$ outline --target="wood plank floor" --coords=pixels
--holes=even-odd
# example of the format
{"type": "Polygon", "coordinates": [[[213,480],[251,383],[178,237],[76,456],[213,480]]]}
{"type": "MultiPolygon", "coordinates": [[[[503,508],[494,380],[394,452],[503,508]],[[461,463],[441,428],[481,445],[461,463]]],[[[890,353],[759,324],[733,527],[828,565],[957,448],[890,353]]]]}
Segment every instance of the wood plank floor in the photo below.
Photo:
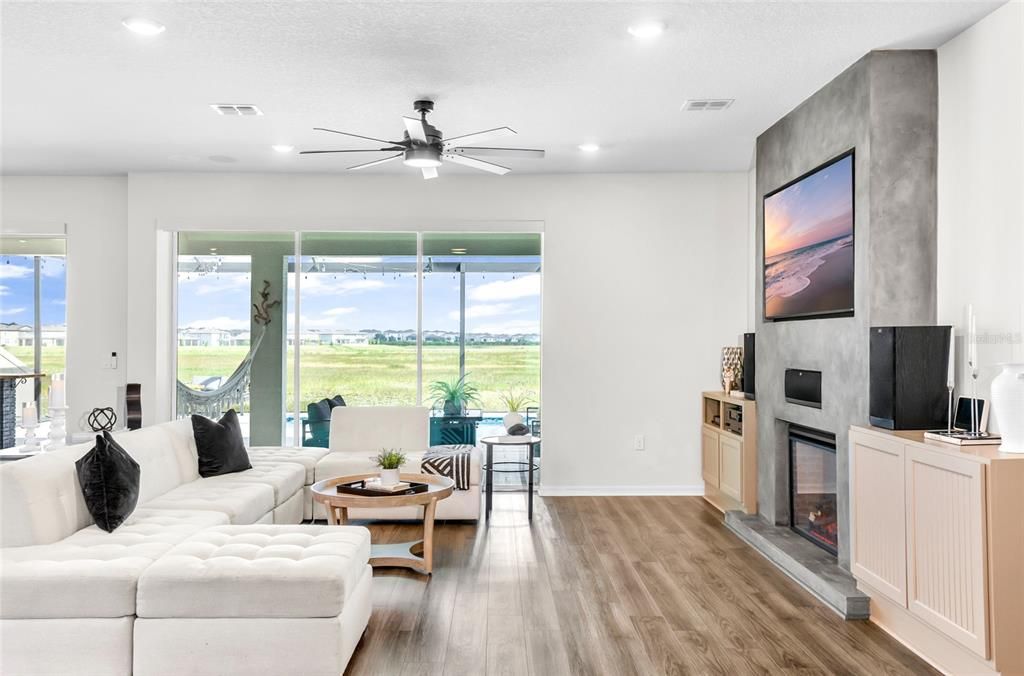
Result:
{"type": "MultiPolygon", "coordinates": [[[[431,579],[398,569],[377,569],[374,582],[374,608],[369,627],[347,670],[347,675],[530,675],[534,676],[660,674],[861,674],[865,676],[937,673],[871,623],[844,621],[725,529],[720,515],[698,497],[537,498],[533,527],[528,526],[524,493],[498,493],[490,524],[438,523],[435,533],[435,571],[431,579]]],[[[410,524],[373,524],[374,542],[398,542],[416,538],[418,526],[410,524]]]]}

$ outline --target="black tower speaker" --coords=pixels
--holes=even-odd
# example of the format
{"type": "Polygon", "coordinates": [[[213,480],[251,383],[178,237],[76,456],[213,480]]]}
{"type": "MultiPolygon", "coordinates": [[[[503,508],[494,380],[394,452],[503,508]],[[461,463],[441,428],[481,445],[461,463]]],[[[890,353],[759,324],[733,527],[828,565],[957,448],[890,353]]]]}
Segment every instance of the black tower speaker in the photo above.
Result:
{"type": "Polygon", "coordinates": [[[755,333],[745,333],[743,339],[743,360],[742,375],[744,398],[751,400],[755,399],[755,333]]]}
{"type": "Polygon", "coordinates": [[[933,429],[946,427],[948,389],[946,388],[951,326],[917,326],[913,327],[871,327],[870,343],[869,421],[872,425],[894,430],[933,429]]]}

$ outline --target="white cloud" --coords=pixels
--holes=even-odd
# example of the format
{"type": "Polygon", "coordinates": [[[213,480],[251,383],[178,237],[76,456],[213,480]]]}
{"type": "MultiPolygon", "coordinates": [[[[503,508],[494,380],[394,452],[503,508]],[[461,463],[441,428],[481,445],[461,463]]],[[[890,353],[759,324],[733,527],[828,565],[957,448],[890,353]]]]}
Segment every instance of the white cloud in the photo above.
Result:
{"type": "Polygon", "coordinates": [[[0,279],[19,279],[33,276],[33,268],[9,264],[0,265],[0,279]]]}
{"type": "Polygon", "coordinates": [[[468,290],[468,296],[471,300],[484,302],[503,301],[540,296],[540,275],[532,274],[505,281],[495,281],[476,286],[468,290]]]}
{"type": "Polygon", "coordinates": [[[236,292],[249,289],[251,284],[247,273],[226,273],[219,275],[205,275],[199,276],[189,273],[179,273],[179,286],[195,286],[193,293],[198,296],[229,292],[236,292]]]}
{"type": "Polygon", "coordinates": [[[10,294],[10,289],[6,286],[0,285],[0,296],[6,296],[10,294]]]}
{"type": "Polygon", "coordinates": [[[20,314],[25,312],[27,308],[21,307],[16,308],[0,308],[0,316],[10,316],[20,314]]]}
{"type": "Polygon", "coordinates": [[[539,321],[535,320],[512,320],[505,322],[499,322],[470,327],[470,331],[474,333],[505,334],[535,334],[539,333],[539,321]]]}
{"type": "Polygon", "coordinates": [[[182,328],[195,329],[201,328],[231,330],[246,330],[250,329],[250,319],[239,319],[222,316],[209,319],[202,319],[189,322],[182,328]]]}
{"type": "MultiPolygon", "coordinates": [[[[473,319],[502,316],[506,316],[512,314],[518,314],[524,312],[525,308],[516,308],[510,303],[495,303],[493,304],[483,304],[471,305],[466,307],[466,315],[467,319],[473,319]]],[[[456,309],[448,314],[449,318],[453,320],[459,320],[459,313],[456,309]]]]}
{"type": "Polygon", "coordinates": [[[322,312],[323,315],[332,316],[338,316],[343,315],[350,314],[357,311],[357,308],[351,307],[334,307],[336,308],[329,309],[322,312]]]}
{"type": "Polygon", "coordinates": [[[319,274],[304,276],[301,282],[301,294],[306,295],[342,295],[359,293],[381,289],[391,286],[383,280],[368,278],[354,278],[345,276],[336,280],[333,275],[319,274]]]}
{"type": "MultiPolygon", "coordinates": [[[[338,317],[342,314],[347,313],[340,313],[335,315],[312,317],[305,315],[301,315],[301,331],[316,329],[354,330],[350,327],[345,327],[340,325],[338,317]]],[[[287,329],[290,333],[294,328],[294,314],[287,315],[287,329]]]]}

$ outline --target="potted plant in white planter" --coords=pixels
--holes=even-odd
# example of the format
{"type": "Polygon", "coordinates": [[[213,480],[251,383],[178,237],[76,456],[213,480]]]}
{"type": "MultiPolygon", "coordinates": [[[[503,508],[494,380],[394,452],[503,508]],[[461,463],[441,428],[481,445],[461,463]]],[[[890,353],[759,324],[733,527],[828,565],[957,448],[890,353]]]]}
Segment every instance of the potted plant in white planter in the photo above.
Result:
{"type": "Polygon", "coordinates": [[[480,403],[478,387],[467,382],[466,378],[470,374],[466,374],[456,380],[446,381],[434,381],[429,388],[429,394],[435,398],[435,404],[442,404],[444,415],[449,416],[455,416],[464,415],[468,403],[480,403]]]}
{"type": "Polygon", "coordinates": [[[521,436],[527,434],[528,430],[524,423],[524,419],[520,412],[524,410],[530,405],[534,403],[530,393],[509,391],[499,395],[499,399],[505,407],[508,412],[503,418],[503,423],[508,434],[517,436],[521,436]]]}
{"type": "Polygon", "coordinates": [[[380,482],[382,486],[394,486],[400,482],[400,468],[406,461],[406,455],[399,450],[393,449],[382,449],[378,454],[375,460],[380,470],[380,482]]]}

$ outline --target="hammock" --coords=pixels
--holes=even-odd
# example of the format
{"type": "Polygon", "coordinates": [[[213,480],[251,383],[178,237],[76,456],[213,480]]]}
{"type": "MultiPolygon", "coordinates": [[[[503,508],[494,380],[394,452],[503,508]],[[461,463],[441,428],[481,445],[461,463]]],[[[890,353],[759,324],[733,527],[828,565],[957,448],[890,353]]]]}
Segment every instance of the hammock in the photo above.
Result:
{"type": "Polygon", "coordinates": [[[193,389],[178,380],[176,384],[177,400],[177,413],[180,418],[193,414],[197,414],[215,418],[231,407],[241,407],[248,398],[252,362],[265,334],[265,325],[260,324],[258,331],[251,343],[249,351],[236,369],[217,389],[206,391],[193,389]]]}

